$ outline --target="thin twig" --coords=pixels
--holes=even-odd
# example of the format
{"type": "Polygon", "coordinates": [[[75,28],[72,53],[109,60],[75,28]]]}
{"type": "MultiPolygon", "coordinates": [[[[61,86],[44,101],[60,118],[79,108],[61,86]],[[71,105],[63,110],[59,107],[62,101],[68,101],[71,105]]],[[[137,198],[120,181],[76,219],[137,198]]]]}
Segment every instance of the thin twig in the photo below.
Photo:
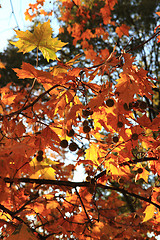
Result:
{"type": "Polygon", "coordinates": [[[145,157],[144,158],[138,159],[136,158],[135,160],[131,160],[124,162],[120,163],[119,166],[123,166],[131,164],[135,164],[140,162],[151,161],[157,161],[160,159],[156,157],[148,157],[150,158],[145,157]]]}
{"type": "Polygon", "coordinates": [[[13,15],[18,28],[19,31],[20,29],[20,28],[15,14],[12,2],[12,0],[10,0],[11,10],[12,8],[12,13],[13,15]]]}
{"type": "MultiPolygon", "coordinates": [[[[136,158],[135,160],[131,160],[120,163],[119,166],[124,166],[132,164],[141,163],[139,162],[153,161],[157,161],[160,159],[156,157],[148,157],[150,158],[144,157],[144,158],[138,159],[136,158]]],[[[99,178],[100,178],[104,176],[106,174],[106,170],[104,170],[102,171],[93,178],[96,182],[99,178]]]]}
{"type": "Polygon", "coordinates": [[[14,214],[16,214],[16,212],[13,212],[1,204],[0,205],[0,209],[6,213],[8,213],[12,218],[17,220],[21,223],[23,223],[34,232],[37,234],[38,234],[38,235],[41,239],[42,235],[40,234],[36,231],[34,230],[36,229],[31,228],[24,220],[14,214]]]}
{"type": "Polygon", "coordinates": [[[78,192],[76,187],[75,186],[76,193],[79,198],[85,213],[89,222],[91,222],[91,219],[90,219],[88,214],[85,208],[84,204],[80,195],[79,192],[78,192]]]}
{"type": "Polygon", "coordinates": [[[20,109],[14,112],[8,113],[10,114],[2,115],[0,118],[0,120],[2,120],[6,117],[11,117],[18,114],[21,114],[21,112],[29,108],[34,106],[35,104],[36,103],[45,95],[49,93],[49,92],[55,88],[61,86],[57,84],[53,86],[49,89],[41,94],[32,102],[25,106],[24,106],[20,109]]]}
{"type": "Polygon", "coordinates": [[[147,40],[143,42],[137,46],[133,48],[131,48],[125,52],[127,53],[131,51],[135,50],[141,47],[147,43],[152,39],[159,34],[160,34],[160,30],[154,34],[147,40]]]}
{"type": "Polygon", "coordinates": [[[39,197],[38,193],[37,195],[34,195],[34,197],[30,198],[25,204],[16,211],[15,210],[14,215],[16,215],[22,211],[23,211],[26,206],[30,204],[33,200],[35,200],[39,197]]]}

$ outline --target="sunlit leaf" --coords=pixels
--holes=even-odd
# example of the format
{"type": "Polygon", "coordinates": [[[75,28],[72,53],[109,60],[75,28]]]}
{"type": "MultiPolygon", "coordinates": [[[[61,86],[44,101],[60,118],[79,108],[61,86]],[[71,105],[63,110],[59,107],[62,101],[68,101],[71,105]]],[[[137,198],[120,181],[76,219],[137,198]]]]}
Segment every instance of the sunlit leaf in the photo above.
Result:
{"type": "Polygon", "coordinates": [[[56,38],[52,38],[52,29],[50,26],[50,22],[49,20],[43,24],[39,23],[38,26],[34,27],[34,32],[26,31],[15,30],[15,31],[17,35],[16,37],[20,39],[16,42],[11,41],[9,42],[19,48],[19,52],[21,52],[26,53],[31,51],[36,48],[38,48],[42,53],[45,59],[46,58],[48,62],[50,59],[54,60],[57,58],[56,53],[59,50],[64,46],[67,44],[62,42],[56,38]]]}
{"type": "Polygon", "coordinates": [[[86,155],[85,159],[87,160],[91,160],[95,166],[98,166],[99,165],[98,156],[98,146],[96,144],[92,143],[88,149],[86,151],[86,155]]]}
{"type": "Polygon", "coordinates": [[[143,222],[145,222],[151,219],[151,217],[152,219],[156,210],[154,205],[153,204],[149,204],[146,208],[144,212],[145,214],[145,218],[144,216],[143,222]]]}
{"type": "MultiPolygon", "coordinates": [[[[36,178],[51,179],[49,180],[55,179],[55,170],[50,166],[50,162],[48,163],[46,159],[45,161],[45,157],[41,162],[37,161],[36,156],[35,159],[34,157],[30,163],[30,166],[33,173],[30,177],[31,178],[36,178]]],[[[54,163],[54,162],[55,161],[51,162],[54,163]]]]}

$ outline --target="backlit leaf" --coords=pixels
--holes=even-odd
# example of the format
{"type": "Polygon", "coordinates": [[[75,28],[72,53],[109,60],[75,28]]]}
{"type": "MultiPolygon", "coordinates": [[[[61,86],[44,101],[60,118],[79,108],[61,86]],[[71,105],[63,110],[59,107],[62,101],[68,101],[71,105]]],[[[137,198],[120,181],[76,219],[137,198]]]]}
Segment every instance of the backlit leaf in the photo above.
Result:
{"type": "Polygon", "coordinates": [[[50,59],[54,60],[57,58],[56,53],[59,50],[64,46],[67,44],[62,42],[56,38],[52,38],[52,29],[50,26],[50,22],[49,20],[43,24],[39,23],[38,26],[34,27],[34,31],[32,34],[29,30],[25,31],[15,30],[15,31],[17,35],[16,37],[20,39],[16,42],[11,41],[9,42],[19,48],[19,52],[21,52],[26,53],[31,51],[36,48],[38,48],[42,53],[45,59],[46,58],[48,62],[50,59]]]}
{"type": "MultiPolygon", "coordinates": [[[[36,156],[35,159],[34,157],[30,163],[30,166],[33,173],[30,177],[31,178],[38,178],[47,179],[54,180],[55,178],[55,171],[45,159],[45,158],[40,162],[37,161],[36,156]]],[[[54,164],[54,161],[53,162],[54,164]]]]}
{"type": "Polygon", "coordinates": [[[129,36],[129,32],[128,32],[130,28],[130,27],[125,24],[120,25],[122,26],[116,28],[116,32],[118,35],[120,39],[123,35],[129,36]]]}
{"type": "Polygon", "coordinates": [[[146,208],[144,212],[145,214],[145,218],[144,216],[143,222],[145,222],[151,219],[151,217],[152,219],[156,210],[154,205],[153,204],[149,204],[146,208]]]}
{"type": "Polygon", "coordinates": [[[87,149],[86,152],[86,160],[91,160],[95,166],[98,166],[99,165],[98,158],[98,148],[96,144],[94,143],[93,143],[89,146],[91,147],[87,149]]]}

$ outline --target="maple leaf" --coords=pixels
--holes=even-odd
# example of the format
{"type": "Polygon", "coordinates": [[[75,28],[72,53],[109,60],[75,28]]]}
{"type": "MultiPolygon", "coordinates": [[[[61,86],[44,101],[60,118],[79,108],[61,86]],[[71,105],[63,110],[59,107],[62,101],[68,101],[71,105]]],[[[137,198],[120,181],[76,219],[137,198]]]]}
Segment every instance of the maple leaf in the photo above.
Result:
{"type": "Polygon", "coordinates": [[[124,176],[130,173],[129,167],[127,166],[121,168],[118,166],[117,165],[113,160],[112,158],[110,161],[106,161],[105,163],[105,167],[106,167],[108,173],[110,171],[112,175],[119,176],[124,176]]]}
{"type": "MultiPolygon", "coordinates": [[[[44,86],[46,91],[41,93],[41,89],[37,88],[16,87],[11,84],[1,88],[0,109],[1,128],[0,133],[0,167],[1,171],[0,178],[1,195],[0,200],[0,225],[5,231],[5,236],[8,236],[18,223],[18,218],[22,220],[35,231],[36,235],[52,238],[53,234],[64,239],[72,236],[76,239],[115,239],[146,238],[148,233],[153,231],[156,235],[158,231],[160,194],[157,177],[160,173],[160,164],[159,160],[160,146],[159,126],[160,114],[156,113],[154,120],[150,114],[158,109],[158,87],[153,84],[156,80],[148,76],[148,72],[136,64],[136,59],[128,51],[116,52],[117,47],[110,53],[108,49],[102,49],[98,42],[94,44],[99,48],[93,48],[90,38],[102,38],[103,40],[109,36],[102,25],[109,24],[115,25],[111,20],[111,13],[117,0],[106,0],[102,6],[95,3],[93,8],[87,1],[73,0],[62,0],[63,19],[66,23],[66,29],[73,38],[73,43],[83,47],[86,58],[93,60],[94,66],[74,67],[81,55],[77,55],[69,61],[61,62],[56,56],[56,51],[61,48],[64,43],[52,38],[52,30],[48,21],[35,27],[33,32],[16,31],[19,39],[15,44],[24,53],[35,48],[41,51],[47,60],[56,58],[56,64],[49,71],[39,70],[28,63],[23,63],[21,69],[15,68],[18,77],[23,79],[27,78],[34,79],[44,86]],[[78,166],[82,167],[86,176],[86,181],[76,182],[76,171],[78,166]],[[153,173],[156,177],[155,187],[151,185],[144,189],[144,182],[148,183],[148,177],[153,173]],[[102,24],[98,24],[98,28],[92,29],[87,27],[89,20],[96,20],[101,18],[102,24]],[[69,147],[75,140],[79,147],[72,157],[69,147]],[[147,107],[140,109],[140,100],[146,101],[147,107]],[[66,140],[68,145],[64,150],[61,146],[61,140],[66,140]],[[128,204],[129,196],[138,200],[136,205],[132,202],[128,204]],[[111,74],[118,76],[117,85],[113,83],[111,74]],[[91,131],[87,133],[82,129],[86,124],[91,131]],[[156,91],[157,104],[152,100],[156,91]],[[145,217],[141,219],[143,209],[145,217]],[[114,104],[107,104],[110,99],[114,104]],[[42,101],[43,94],[47,97],[42,101]],[[73,129],[73,134],[67,134],[73,129]],[[84,111],[92,113],[88,115],[84,111]],[[142,178],[144,181],[136,181],[142,178]],[[94,199],[96,193],[96,205],[94,199]]],[[[41,7],[46,0],[36,0],[36,4],[31,4],[26,16],[31,19],[39,14],[49,15],[41,7]]],[[[34,236],[26,235],[29,231],[26,225],[20,225],[9,239],[34,239],[34,236]]],[[[123,24],[116,29],[118,36],[128,35],[129,28],[123,24]]]]}
{"type": "MultiPolygon", "coordinates": [[[[42,84],[45,89],[46,90],[47,90],[53,86],[55,79],[50,72],[46,72],[42,70],[38,70],[34,68],[31,64],[23,62],[21,67],[23,68],[21,69],[17,68],[13,68],[13,69],[16,73],[18,77],[22,79],[29,78],[31,79],[34,78],[40,83],[42,84]]],[[[58,84],[59,79],[56,79],[56,84],[58,84]]],[[[60,80],[60,84],[62,81],[63,80],[60,80]]]]}
{"type": "Polygon", "coordinates": [[[130,27],[125,24],[120,25],[122,26],[116,28],[116,32],[118,35],[120,39],[123,35],[129,36],[129,31],[130,27]]]}
{"type": "MultiPolygon", "coordinates": [[[[57,57],[57,65],[54,65],[56,66],[50,68],[50,72],[55,76],[60,74],[61,73],[66,73],[70,68],[71,70],[72,65],[80,61],[80,60],[77,59],[79,58],[84,54],[77,54],[74,58],[65,63],[61,62],[57,57]]],[[[79,75],[79,71],[80,71],[79,69],[78,73],[79,75]]]]}
{"type": "Polygon", "coordinates": [[[46,58],[48,62],[50,59],[54,60],[57,58],[56,53],[59,50],[64,46],[68,43],[66,43],[62,42],[56,38],[52,38],[52,29],[50,26],[50,22],[48,19],[48,21],[42,24],[40,22],[34,29],[33,33],[32,34],[29,30],[25,31],[15,30],[15,31],[17,35],[16,37],[20,39],[16,42],[11,41],[9,42],[19,48],[19,52],[23,52],[24,53],[29,52],[36,48],[38,48],[42,53],[45,59],[46,58]]]}
{"type": "Polygon", "coordinates": [[[134,94],[138,93],[139,92],[139,88],[132,75],[127,75],[123,73],[120,73],[120,79],[117,80],[118,84],[116,86],[117,92],[119,92],[120,97],[127,103],[132,102],[134,94]],[[130,94],[127,94],[128,93],[130,94]]]}
{"type": "Polygon", "coordinates": [[[20,239],[27,240],[31,239],[33,240],[37,240],[36,236],[35,236],[29,228],[23,223],[24,224],[19,225],[17,229],[16,227],[16,229],[11,236],[8,237],[7,240],[22,240],[20,239]]]}
{"type": "Polygon", "coordinates": [[[135,182],[136,181],[142,178],[142,180],[143,178],[146,183],[148,182],[149,173],[145,168],[141,168],[143,169],[143,172],[142,173],[138,173],[135,178],[135,182]]]}

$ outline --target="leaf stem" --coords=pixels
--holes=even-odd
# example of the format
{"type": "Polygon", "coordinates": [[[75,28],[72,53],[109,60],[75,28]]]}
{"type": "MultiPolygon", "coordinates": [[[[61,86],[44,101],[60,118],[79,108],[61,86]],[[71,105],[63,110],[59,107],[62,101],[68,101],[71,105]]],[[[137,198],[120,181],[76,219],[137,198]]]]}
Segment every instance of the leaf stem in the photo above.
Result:
{"type": "Polygon", "coordinates": [[[38,48],[37,46],[37,51],[36,64],[36,69],[38,66],[38,48]]]}

